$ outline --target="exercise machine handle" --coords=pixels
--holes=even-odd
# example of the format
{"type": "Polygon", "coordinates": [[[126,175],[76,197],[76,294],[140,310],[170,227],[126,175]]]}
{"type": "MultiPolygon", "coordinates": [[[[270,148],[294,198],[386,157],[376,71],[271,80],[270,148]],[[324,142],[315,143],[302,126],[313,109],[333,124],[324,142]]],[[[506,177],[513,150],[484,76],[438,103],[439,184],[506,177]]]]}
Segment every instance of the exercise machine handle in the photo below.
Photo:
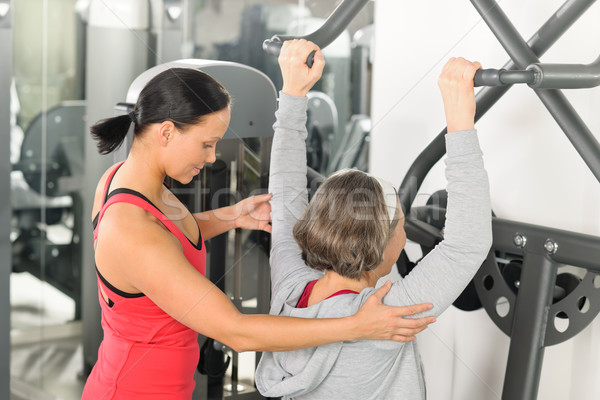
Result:
{"type": "MultiPolygon", "coordinates": [[[[280,53],[283,43],[276,35],[272,39],[268,39],[263,42],[263,50],[267,53],[271,55],[278,56],[280,53]]],[[[306,63],[309,68],[312,68],[314,61],[314,56],[316,52],[312,51],[307,58],[306,63]]],[[[288,40],[290,39],[285,39],[288,40]]]]}
{"type": "MultiPolygon", "coordinates": [[[[270,39],[263,41],[263,50],[271,55],[278,56],[283,42],[287,40],[298,39],[304,39],[313,42],[322,49],[330,44],[346,29],[349,24],[369,0],[343,0],[332,13],[320,28],[310,34],[303,36],[275,35],[270,39]]],[[[314,52],[312,52],[307,59],[307,65],[311,68],[314,60],[314,52]]]]}
{"type": "Polygon", "coordinates": [[[501,86],[502,84],[500,80],[500,75],[501,71],[506,71],[503,69],[481,69],[476,72],[474,78],[474,87],[489,86],[501,86]]]}
{"type": "Polygon", "coordinates": [[[590,64],[585,65],[579,64],[551,64],[537,63],[529,65],[526,70],[482,69],[477,71],[474,78],[474,86],[500,86],[524,83],[535,89],[572,89],[591,88],[600,86],[600,56],[595,61],[590,64]]]}
{"type": "Polygon", "coordinates": [[[532,85],[537,81],[537,72],[533,70],[519,71],[515,70],[495,69],[481,69],[475,72],[474,83],[474,87],[487,86],[502,86],[520,83],[524,83],[532,85]]]}

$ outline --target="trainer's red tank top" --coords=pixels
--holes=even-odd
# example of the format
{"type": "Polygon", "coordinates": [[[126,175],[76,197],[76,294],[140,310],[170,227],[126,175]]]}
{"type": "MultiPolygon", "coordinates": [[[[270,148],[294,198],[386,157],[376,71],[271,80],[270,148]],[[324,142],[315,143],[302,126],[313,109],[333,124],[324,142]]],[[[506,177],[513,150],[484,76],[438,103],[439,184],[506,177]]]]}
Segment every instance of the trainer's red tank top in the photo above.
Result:
{"type": "MultiPolygon", "coordinates": [[[[82,400],[103,400],[114,399],[191,400],[195,383],[193,377],[199,358],[199,350],[196,332],[172,318],[142,293],[137,294],[125,293],[111,285],[97,270],[99,288],[98,292],[102,313],[102,324],[104,335],[98,354],[98,359],[85,385],[82,400]],[[109,299],[107,304],[99,289],[102,288],[109,299]]],[[[107,180],[102,206],[95,221],[94,239],[97,239],[98,227],[107,208],[116,203],[123,202],[136,205],[151,213],[162,222],[169,231],[177,237],[182,246],[185,257],[199,272],[205,275],[206,259],[206,251],[200,235],[198,245],[194,245],[162,212],[140,193],[127,189],[117,189],[108,194],[111,180],[122,163],[112,171],[107,180]]]]}

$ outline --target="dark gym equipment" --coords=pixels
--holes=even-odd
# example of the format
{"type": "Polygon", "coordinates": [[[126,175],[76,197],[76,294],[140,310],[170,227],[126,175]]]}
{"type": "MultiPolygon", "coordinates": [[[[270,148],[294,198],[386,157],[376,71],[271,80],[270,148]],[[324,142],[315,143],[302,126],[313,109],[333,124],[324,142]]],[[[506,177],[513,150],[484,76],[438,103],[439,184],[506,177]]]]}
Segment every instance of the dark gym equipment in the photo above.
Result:
{"type": "Polygon", "coordinates": [[[85,128],[85,103],[81,101],[63,102],[63,103],[37,116],[31,123],[26,131],[22,145],[19,162],[13,166],[13,170],[21,172],[22,180],[14,173],[11,184],[13,220],[12,227],[17,236],[12,243],[12,263],[14,272],[26,271],[52,285],[75,301],[75,319],[81,318],[81,243],[82,202],[80,194],[83,166],[83,151],[85,128]],[[51,234],[53,229],[62,229],[63,233],[57,241],[51,234]],[[64,232],[68,233],[69,238],[65,238],[64,232]]]}
{"type": "MultiPolygon", "coordinates": [[[[511,341],[502,396],[503,400],[537,399],[544,350],[545,346],[559,343],[574,336],[592,321],[600,310],[600,238],[593,236],[510,221],[493,217],[493,248],[473,281],[482,303],[490,317],[502,331],[511,337],[511,341]],[[583,278],[569,273],[557,273],[565,265],[583,268],[583,278]],[[502,303],[509,308],[502,311],[499,307],[502,303]],[[515,259],[502,260],[503,254],[515,259]],[[567,328],[560,322],[568,318],[567,328]]],[[[567,1],[540,29],[528,43],[523,40],[494,0],[470,0],[513,60],[503,67],[507,72],[492,75],[492,81],[505,79],[506,83],[522,78],[524,82],[531,80],[529,73],[507,71],[517,69],[524,69],[533,64],[539,64],[539,57],[592,5],[593,0],[567,1]]],[[[532,87],[596,177],[600,180],[600,147],[588,128],[559,90],[539,90],[532,87]]],[[[411,205],[423,180],[431,168],[445,154],[444,129],[417,158],[408,171],[399,190],[400,200],[408,219],[417,219],[411,205]]],[[[558,68],[550,67],[550,71],[561,71],[560,77],[552,80],[556,86],[570,88],[590,83],[589,74],[578,76],[581,66],[562,66],[558,68]]],[[[510,86],[483,87],[477,94],[477,121],[507,91],[510,86]]]]}
{"type": "Polygon", "coordinates": [[[370,133],[372,125],[370,117],[363,115],[353,115],[349,122],[348,127],[344,133],[340,142],[340,146],[335,149],[325,172],[328,175],[338,170],[348,168],[356,168],[363,171],[368,171],[368,147],[370,140],[370,133]]]}
{"type": "MultiPolygon", "coordinates": [[[[346,28],[352,20],[366,4],[369,0],[345,0],[334,10],[322,27],[307,35],[299,37],[283,35],[276,35],[269,39],[263,41],[263,50],[269,54],[278,56],[284,41],[294,39],[303,39],[313,42],[322,49],[333,42],[346,28]]],[[[314,56],[314,52],[309,55],[307,61],[307,65],[312,66],[314,56]]]]}
{"type": "Polygon", "coordinates": [[[370,115],[371,69],[371,47],[374,36],[374,24],[366,26],[355,32],[352,40],[351,59],[351,79],[352,85],[351,89],[352,99],[352,114],[370,115]]]}
{"type": "MultiPolygon", "coordinates": [[[[410,240],[420,245],[422,256],[421,258],[426,256],[439,243],[443,240],[443,231],[445,224],[445,218],[447,203],[447,194],[446,190],[439,190],[430,196],[425,206],[417,207],[413,207],[411,216],[405,220],[405,232],[410,240]]],[[[453,303],[454,306],[464,311],[473,311],[481,308],[482,304],[476,291],[474,283],[470,282],[460,295],[453,303]]],[[[409,258],[405,250],[403,250],[396,264],[399,272],[402,277],[407,276],[420,260],[412,262],[409,258]]]]}
{"type": "Polygon", "coordinates": [[[324,93],[319,91],[310,91],[307,95],[308,99],[307,110],[307,129],[308,135],[306,140],[307,148],[307,166],[321,173],[324,173],[330,161],[331,153],[330,145],[333,141],[333,137],[338,130],[338,117],[336,105],[330,97],[324,93]]]}
{"type": "MultiPolygon", "coordinates": [[[[368,171],[368,147],[370,139],[371,122],[370,117],[365,114],[367,108],[366,93],[368,85],[368,68],[369,46],[364,43],[355,43],[351,53],[351,75],[358,89],[355,93],[348,93],[353,97],[351,107],[353,112],[358,112],[351,116],[347,127],[343,127],[341,121],[339,132],[340,139],[328,142],[332,144],[325,150],[330,152],[328,164],[320,169],[313,165],[309,166],[326,175],[343,168],[357,168],[364,171],[368,171]]],[[[275,35],[263,42],[263,51],[275,56],[279,55],[283,42],[291,39],[302,38],[313,42],[323,49],[334,41],[368,2],[364,0],[345,0],[335,9],[320,28],[313,32],[303,36],[275,35]]],[[[307,61],[307,65],[312,66],[314,54],[312,52],[307,61]]],[[[314,147],[314,143],[307,142],[308,147],[314,147]]],[[[344,104],[338,104],[342,109],[344,104]]]]}

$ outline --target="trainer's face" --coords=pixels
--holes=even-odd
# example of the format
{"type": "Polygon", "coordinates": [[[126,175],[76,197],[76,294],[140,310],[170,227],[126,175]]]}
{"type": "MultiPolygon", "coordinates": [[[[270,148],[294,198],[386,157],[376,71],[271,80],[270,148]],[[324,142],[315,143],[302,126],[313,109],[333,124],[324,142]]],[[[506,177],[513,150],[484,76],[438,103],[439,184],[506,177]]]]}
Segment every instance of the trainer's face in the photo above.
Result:
{"type": "Polygon", "coordinates": [[[170,154],[172,169],[172,173],[171,177],[182,183],[189,183],[195,175],[199,174],[206,163],[214,163],[216,160],[216,146],[218,141],[221,140],[229,125],[231,116],[228,107],[222,110],[206,115],[200,123],[189,127],[183,132],[178,131],[174,138],[170,154]]]}

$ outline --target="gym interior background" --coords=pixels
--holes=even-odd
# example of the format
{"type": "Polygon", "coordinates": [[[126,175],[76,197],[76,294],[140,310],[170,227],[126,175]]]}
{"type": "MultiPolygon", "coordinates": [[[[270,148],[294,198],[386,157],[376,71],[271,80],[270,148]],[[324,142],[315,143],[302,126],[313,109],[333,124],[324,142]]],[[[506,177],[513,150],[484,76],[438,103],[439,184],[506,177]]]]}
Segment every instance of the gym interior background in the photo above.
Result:
{"type": "MultiPolygon", "coordinates": [[[[0,148],[0,351],[0,399],[79,399],[98,337],[99,317],[91,252],[90,198],[97,178],[114,159],[97,155],[86,131],[91,123],[116,112],[116,105],[125,102],[130,83],[145,70],[168,61],[191,58],[232,61],[259,69],[280,89],[276,59],[260,51],[263,40],[275,34],[305,34],[319,27],[341,0],[0,0],[0,131],[4,142],[0,148]]],[[[416,2],[380,0],[368,2],[339,38],[323,51],[329,66],[311,98],[311,166],[323,175],[341,167],[360,167],[399,185],[413,161],[445,124],[436,78],[448,56],[460,56],[481,62],[485,68],[498,68],[508,60],[507,54],[468,0],[416,2]]],[[[545,108],[526,85],[515,85],[477,124],[490,180],[493,210],[498,217],[600,237],[600,185],[545,108]]],[[[430,400],[501,399],[510,341],[483,309],[467,311],[451,308],[419,338],[430,400]]],[[[547,400],[587,400],[600,399],[600,322],[597,317],[572,339],[546,348],[537,398],[547,400]]],[[[542,57],[543,62],[588,64],[600,55],[600,7],[591,0],[589,8],[542,57]]],[[[565,2],[561,0],[503,0],[498,2],[523,37],[528,38],[565,2]]],[[[252,386],[255,357],[254,353],[235,356],[223,384],[222,398],[260,398],[252,386]]],[[[563,91],[596,138],[600,138],[600,88],[563,91]]],[[[437,163],[421,187],[415,203],[424,205],[433,193],[444,187],[442,164],[437,163]]],[[[257,301],[258,279],[246,279],[239,305],[250,310],[257,301]]],[[[208,398],[206,377],[199,375],[196,399],[208,398]]],[[[409,243],[408,253],[418,258],[419,246],[409,243]]],[[[229,294],[236,283],[227,277],[225,290],[229,294]]],[[[565,324],[562,317],[551,323],[565,324]]]]}

